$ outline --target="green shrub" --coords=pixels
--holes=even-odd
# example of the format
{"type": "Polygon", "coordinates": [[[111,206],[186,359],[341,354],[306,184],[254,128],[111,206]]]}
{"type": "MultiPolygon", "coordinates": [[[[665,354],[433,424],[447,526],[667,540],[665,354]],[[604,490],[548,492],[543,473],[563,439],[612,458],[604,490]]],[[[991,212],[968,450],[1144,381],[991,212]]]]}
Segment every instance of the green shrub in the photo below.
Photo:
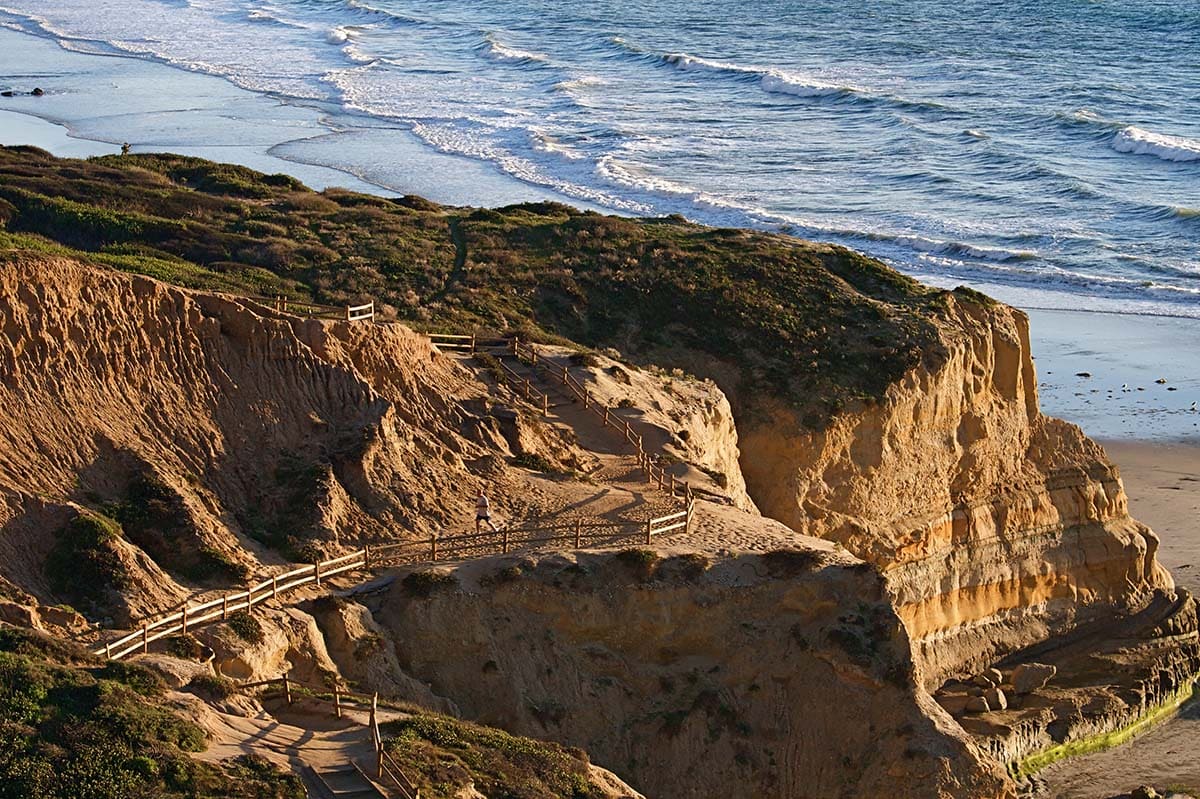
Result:
{"type": "Polygon", "coordinates": [[[305,795],[295,778],[280,774],[260,759],[230,761],[218,767],[190,759],[187,753],[203,750],[206,736],[201,728],[169,711],[155,700],[160,687],[150,673],[136,665],[111,663],[85,670],[58,660],[55,653],[40,651],[31,637],[7,642],[29,650],[30,655],[0,651],[0,799],[126,799],[133,796],[202,799],[225,797],[300,799],[305,795]]]}
{"type": "Polygon", "coordinates": [[[410,594],[420,597],[427,598],[440,589],[447,588],[457,585],[457,579],[453,574],[438,570],[426,570],[411,573],[402,580],[402,585],[410,594]]]}
{"type": "Polygon", "coordinates": [[[52,589],[59,595],[68,598],[73,604],[83,607],[104,606],[107,591],[125,589],[130,583],[130,576],[117,551],[117,541],[121,536],[121,527],[114,520],[95,513],[84,512],[68,523],[58,534],[57,540],[46,561],[46,572],[52,589]]]}
{"type": "Polygon", "coordinates": [[[534,471],[545,473],[552,473],[557,471],[553,464],[546,458],[540,454],[529,452],[523,452],[513,457],[511,461],[513,465],[534,471]]]}
{"type": "Polygon", "coordinates": [[[247,642],[256,645],[262,643],[265,638],[262,626],[258,619],[245,610],[240,610],[229,615],[226,622],[229,627],[238,637],[247,642]]]}

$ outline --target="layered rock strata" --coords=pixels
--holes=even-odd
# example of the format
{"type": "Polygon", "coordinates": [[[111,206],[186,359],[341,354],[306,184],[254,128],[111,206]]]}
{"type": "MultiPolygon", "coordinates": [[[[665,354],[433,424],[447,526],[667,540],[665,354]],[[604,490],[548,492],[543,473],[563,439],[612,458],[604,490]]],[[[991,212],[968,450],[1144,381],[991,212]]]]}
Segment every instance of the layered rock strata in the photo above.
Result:
{"type": "Polygon", "coordinates": [[[1116,466],[1075,426],[1040,414],[1026,316],[1009,307],[949,295],[948,311],[940,321],[944,356],[934,368],[919,367],[889,388],[881,402],[848,409],[819,431],[804,427],[800,410],[772,402],[766,419],[741,425],[742,466],[750,493],[762,511],[802,533],[836,540],[885,573],[927,685],[936,686],[948,677],[970,675],[1000,656],[1068,630],[1080,622],[1140,608],[1159,590],[1171,591],[1172,578],[1155,560],[1157,539],[1151,530],[1131,518],[1116,466]]]}
{"type": "MultiPolygon", "coordinates": [[[[1006,782],[915,682],[909,643],[878,572],[846,555],[800,549],[721,557],[692,552],[636,550],[497,559],[407,575],[384,592],[363,599],[388,637],[403,669],[455,703],[464,715],[506,729],[580,746],[649,796],[662,797],[1007,796],[1006,782]]],[[[331,635],[341,638],[347,613],[341,612],[331,635]]]]}

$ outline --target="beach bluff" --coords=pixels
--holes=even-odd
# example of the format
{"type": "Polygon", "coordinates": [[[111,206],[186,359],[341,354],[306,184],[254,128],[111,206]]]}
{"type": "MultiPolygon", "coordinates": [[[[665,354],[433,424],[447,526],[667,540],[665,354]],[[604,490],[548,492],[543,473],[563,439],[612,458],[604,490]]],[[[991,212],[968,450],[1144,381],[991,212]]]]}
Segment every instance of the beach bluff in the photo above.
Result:
{"type": "Polygon", "coordinates": [[[852,251],[771,234],[707,228],[682,220],[613,218],[546,203],[481,210],[307,188],[285,177],[165,154],[62,161],[32,148],[0,149],[0,620],[3,729],[20,729],[19,755],[0,761],[0,776],[29,796],[69,796],[50,762],[87,763],[95,795],[229,795],[231,784],[284,796],[347,784],[370,795],[569,797],[1013,797],[1049,761],[1119,739],[1169,712],[1190,694],[1200,663],[1195,604],[1156,560],[1157,536],[1129,515],[1118,468],[1076,427],[1040,414],[1026,316],[971,290],[932,290],[852,251]],[[499,531],[475,522],[478,495],[487,495],[499,531]]]}

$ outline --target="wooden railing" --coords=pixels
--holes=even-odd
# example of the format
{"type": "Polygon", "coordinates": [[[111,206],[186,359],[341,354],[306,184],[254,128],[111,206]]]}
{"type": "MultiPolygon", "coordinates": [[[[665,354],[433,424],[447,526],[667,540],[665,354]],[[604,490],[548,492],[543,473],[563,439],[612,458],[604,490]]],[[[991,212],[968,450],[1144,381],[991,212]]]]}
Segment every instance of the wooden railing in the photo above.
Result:
{"type": "Polygon", "coordinates": [[[656,462],[655,456],[646,450],[642,436],[634,431],[630,423],[619,415],[616,408],[611,408],[597,401],[586,387],[571,374],[567,366],[559,364],[539,354],[535,348],[514,338],[509,341],[510,352],[531,364],[536,368],[540,368],[561,382],[582,404],[584,409],[594,412],[606,427],[611,427],[635,447],[638,463],[648,482],[655,485],[661,490],[668,491],[672,497],[682,498],[687,506],[691,508],[693,497],[691,487],[687,482],[679,480],[656,462]]]}
{"type": "Polygon", "coordinates": [[[439,350],[446,350],[465,351],[473,354],[479,351],[496,352],[511,352],[512,343],[511,339],[495,337],[490,338],[477,336],[476,334],[465,335],[443,334],[427,334],[432,344],[439,350]]]}
{"type": "Polygon", "coordinates": [[[142,624],[141,628],[94,650],[94,654],[118,660],[139,651],[148,652],[151,643],[210,622],[227,619],[234,612],[246,610],[291,590],[310,584],[320,587],[322,580],[345,572],[405,564],[429,563],[500,554],[550,543],[564,543],[579,549],[598,540],[628,539],[632,542],[651,544],[653,537],[681,529],[690,530],[695,504],[689,493],[686,507],[683,511],[642,521],[577,520],[547,525],[528,525],[446,537],[433,535],[428,538],[364,548],[348,554],[273,576],[241,592],[223,595],[218,598],[142,624]]]}
{"type": "Polygon", "coordinates": [[[287,298],[283,296],[274,297],[251,297],[254,301],[259,302],[279,312],[289,313],[316,318],[341,319],[348,321],[366,321],[373,320],[375,316],[374,301],[362,305],[352,306],[334,306],[287,298]]]}
{"type": "Polygon", "coordinates": [[[212,621],[227,619],[230,614],[242,610],[251,610],[254,606],[298,587],[312,583],[320,586],[321,580],[342,573],[366,567],[370,552],[369,547],[350,554],[311,565],[301,567],[269,578],[239,593],[225,594],[219,598],[196,606],[185,606],[182,610],[151,622],[144,623],[141,628],[119,639],[109,642],[93,653],[113,659],[119,659],[139,650],[147,653],[150,643],[175,634],[187,633],[189,629],[212,621]]]}
{"type": "Polygon", "coordinates": [[[378,693],[368,696],[345,691],[335,684],[332,690],[305,685],[290,678],[286,673],[282,677],[261,681],[236,684],[239,691],[279,686],[288,705],[294,702],[293,689],[302,689],[310,701],[330,703],[337,718],[344,718],[343,711],[348,705],[359,705],[370,710],[369,720],[365,723],[371,734],[374,753],[374,764],[375,780],[385,781],[398,790],[403,799],[420,799],[420,792],[385,748],[379,725],[378,693]],[[332,694],[330,699],[325,699],[325,694],[332,694]]]}

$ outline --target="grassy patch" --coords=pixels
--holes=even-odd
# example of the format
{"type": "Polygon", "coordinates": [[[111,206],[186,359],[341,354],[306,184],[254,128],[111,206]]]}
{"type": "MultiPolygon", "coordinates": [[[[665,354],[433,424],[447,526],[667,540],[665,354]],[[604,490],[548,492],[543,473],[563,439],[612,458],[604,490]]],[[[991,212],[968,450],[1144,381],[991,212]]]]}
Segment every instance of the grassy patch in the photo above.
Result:
{"type": "Polygon", "coordinates": [[[131,481],[122,500],[104,506],[105,513],[120,523],[126,537],[141,548],[162,568],[172,574],[189,580],[244,581],[249,573],[248,568],[228,555],[206,544],[187,511],[180,495],[153,473],[136,475],[131,481]]]}
{"type": "Polygon", "coordinates": [[[1194,681],[1168,695],[1163,702],[1135,719],[1129,724],[1116,730],[1087,737],[1053,746],[1031,755],[1018,762],[1009,764],[1010,775],[1017,779],[1023,779],[1058,761],[1075,756],[1108,749],[1119,746],[1173,716],[1183,704],[1194,696],[1196,685],[1194,681]]]}
{"type": "Polygon", "coordinates": [[[0,799],[127,799],[134,796],[177,797],[245,797],[249,799],[300,799],[305,795],[299,780],[281,774],[259,760],[230,762],[215,767],[195,760],[188,754],[205,748],[204,730],[177,716],[158,703],[165,686],[154,673],[132,664],[77,665],[97,661],[82,651],[70,653],[46,644],[35,636],[5,635],[0,653],[0,799]]]}
{"type": "Polygon", "coordinates": [[[588,759],[584,752],[555,744],[511,735],[502,731],[440,716],[420,715],[383,725],[388,751],[425,796],[435,799],[449,799],[472,782],[481,793],[493,799],[586,799],[604,794],[588,780],[588,759]]]}
{"type": "Polygon", "coordinates": [[[68,523],[58,534],[57,540],[46,561],[46,574],[55,593],[69,600],[75,606],[101,611],[106,607],[110,593],[130,586],[130,576],[117,550],[117,543],[122,533],[120,526],[115,520],[96,513],[84,512],[68,523]]]}
{"type": "MultiPolygon", "coordinates": [[[[947,312],[946,293],[921,286],[878,262],[844,249],[761,232],[707,228],[678,218],[632,219],[582,212],[554,203],[527,203],[494,210],[455,209],[412,197],[392,200],[337,190],[313,193],[291,179],[169,154],[66,160],[14,148],[0,148],[0,247],[73,251],[92,261],[185,285],[338,304],[374,299],[417,327],[517,334],[528,340],[577,342],[592,349],[615,348],[637,358],[658,359],[679,347],[729,363],[739,371],[739,395],[750,399],[763,392],[790,400],[810,427],[853,402],[874,400],[905,371],[925,358],[940,358],[932,317],[947,312]]],[[[984,299],[959,292],[964,300],[983,303],[984,299]]]]}

